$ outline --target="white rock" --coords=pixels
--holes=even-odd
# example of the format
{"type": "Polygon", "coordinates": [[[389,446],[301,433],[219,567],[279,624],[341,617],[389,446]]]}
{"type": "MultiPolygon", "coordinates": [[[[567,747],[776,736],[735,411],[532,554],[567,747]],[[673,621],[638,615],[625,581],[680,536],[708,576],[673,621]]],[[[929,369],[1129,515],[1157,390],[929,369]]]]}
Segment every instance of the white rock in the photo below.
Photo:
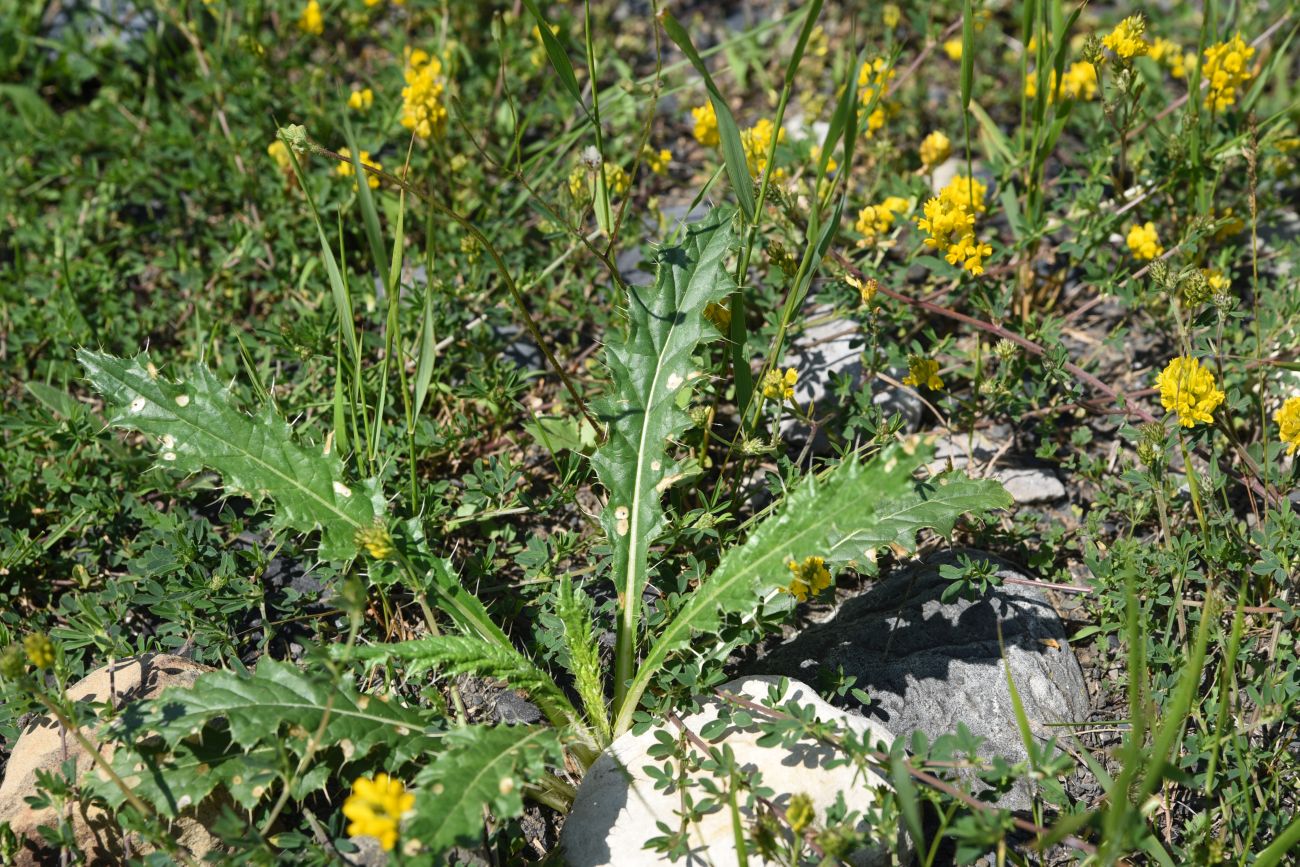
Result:
{"type": "MultiPolygon", "coordinates": [[[[662,767],[663,761],[648,757],[658,730],[676,739],[680,730],[665,722],[639,736],[624,734],[593,764],[580,787],[560,840],[566,862],[573,867],[660,865],[670,863],[668,856],[645,849],[646,840],[665,834],[656,826],[660,821],[675,829],[679,825],[680,793],[657,790],[644,767],[662,767]]],[[[784,808],[795,794],[805,793],[813,799],[819,823],[842,790],[848,808],[866,813],[877,803],[877,789],[889,785],[877,774],[865,785],[850,766],[825,767],[835,753],[832,747],[810,740],[801,741],[792,749],[758,746],[758,725],[745,730],[730,727],[709,742],[730,747],[742,769],[760,771],[762,785],[773,790],[772,802],[784,808]]],[[[729,810],[723,809],[706,814],[690,828],[691,853],[685,864],[725,867],[738,864],[729,810]]],[[[818,720],[833,722],[888,745],[893,739],[884,728],[860,716],[850,715],[821,700],[807,685],[791,680],[781,702],[794,700],[815,709],[818,720]]],[[[720,689],[763,703],[778,677],[752,676],[725,683],[720,689]]],[[[853,854],[849,863],[866,867],[889,864],[892,849],[908,846],[903,834],[896,843],[866,848],[853,854]]],[[[684,726],[697,735],[707,723],[717,718],[721,700],[713,696],[698,699],[702,711],[681,719],[684,726]]],[[[742,807],[742,819],[748,832],[755,818],[753,811],[742,807]]],[[[770,863],[751,850],[747,853],[748,863],[756,866],[770,863]]],[[[910,848],[902,848],[905,863],[910,857],[910,848]]]]}

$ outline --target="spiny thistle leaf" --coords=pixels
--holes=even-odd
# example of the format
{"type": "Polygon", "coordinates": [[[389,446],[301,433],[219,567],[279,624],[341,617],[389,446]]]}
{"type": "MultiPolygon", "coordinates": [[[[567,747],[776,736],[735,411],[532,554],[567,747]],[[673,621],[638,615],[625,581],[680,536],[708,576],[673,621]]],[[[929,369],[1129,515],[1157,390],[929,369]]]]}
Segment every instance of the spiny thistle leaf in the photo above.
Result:
{"type": "Polygon", "coordinates": [[[613,550],[613,572],[621,603],[617,681],[620,687],[630,675],[650,543],[663,529],[662,493],[682,472],[668,454],[668,444],[690,425],[688,417],[678,404],[681,393],[698,376],[691,354],[714,332],[702,315],[707,303],[721,301],[735,286],[724,265],[732,244],[731,212],[715,208],[708,218],[687,228],[683,244],[660,249],[656,254],[657,276],[653,288],[631,289],[628,301],[629,328],[625,339],[611,339],[604,357],[613,379],[609,394],[593,405],[598,415],[607,424],[607,441],[591,458],[599,478],[609,495],[601,520],[613,550]]]}
{"type": "MultiPolygon", "coordinates": [[[[242,673],[219,671],[201,675],[190,688],[170,688],[157,698],[131,705],[108,727],[108,735],[122,744],[113,755],[114,768],[141,795],[161,810],[174,812],[200,800],[217,784],[227,785],[242,802],[258,800],[278,773],[284,749],[301,756],[320,730],[316,748],[338,746],[348,761],[360,759],[382,746],[395,764],[439,750],[441,734],[426,734],[428,722],[419,712],[373,695],[359,694],[347,683],[335,686],[323,672],[311,673],[264,656],[254,671],[242,673]],[[267,747],[274,747],[275,755],[265,756],[267,747]],[[208,727],[217,720],[225,721],[221,727],[208,727]]],[[[99,778],[94,789],[115,804],[123,798],[116,787],[99,778]]],[[[325,784],[326,771],[307,777],[316,788],[325,784]]]]}
{"type": "Polygon", "coordinates": [[[693,634],[716,631],[725,615],[753,611],[764,598],[790,582],[789,564],[813,556],[824,557],[828,565],[853,561],[869,569],[875,549],[890,544],[911,548],[917,532],[926,528],[949,534],[958,516],[1011,506],[1011,498],[998,482],[955,476],[920,482],[911,478],[931,452],[923,447],[908,456],[900,446],[892,446],[866,464],[851,460],[837,467],[822,482],[811,476],[794,489],[778,512],[761,523],[743,544],[728,551],[718,566],[663,629],[642,663],[613,729],[616,736],[629,728],[636,701],[669,654],[687,647],[693,634]]]}
{"type": "Polygon", "coordinates": [[[211,468],[222,475],[225,488],[259,501],[272,500],[277,524],[303,533],[321,529],[319,556],[326,560],[346,560],[356,555],[355,531],[371,525],[384,512],[385,502],[376,479],[353,485],[345,484],[341,458],[331,449],[304,448],[294,442],[291,428],[268,403],[254,416],[240,410],[234,397],[204,365],[196,365],[188,381],[171,382],[158,374],[145,353],[130,360],[88,350],[80,350],[77,355],[94,387],[103,395],[112,412],[110,424],[159,437],[159,463],[189,473],[211,468]]]}
{"type": "Polygon", "coordinates": [[[553,724],[560,727],[580,723],[580,716],[564,694],[549,676],[516,650],[472,636],[441,635],[401,642],[348,648],[332,647],[332,655],[341,659],[357,659],[374,663],[396,658],[405,661],[403,669],[408,677],[415,677],[431,668],[447,676],[469,673],[505,680],[513,688],[527,691],[553,724]]]}
{"type": "Polygon", "coordinates": [[[470,726],[447,731],[443,753],[417,776],[414,815],[405,829],[404,836],[437,853],[458,845],[477,845],[482,839],[485,804],[496,819],[505,820],[523,813],[523,785],[541,778],[548,765],[561,761],[561,744],[557,732],[552,729],[505,726],[470,726]]]}
{"type": "Polygon", "coordinates": [[[592,618],[592,604],[590,598],[583,590],[575,588],[569,575],[562,576],[556,596],[556,613],[563,628],[564,645],[568,655],[567,666],[588,718],[600,736],[602,746],[612,740],[605,695],[602,684],[602,668],[596,630],[592,618]]]}

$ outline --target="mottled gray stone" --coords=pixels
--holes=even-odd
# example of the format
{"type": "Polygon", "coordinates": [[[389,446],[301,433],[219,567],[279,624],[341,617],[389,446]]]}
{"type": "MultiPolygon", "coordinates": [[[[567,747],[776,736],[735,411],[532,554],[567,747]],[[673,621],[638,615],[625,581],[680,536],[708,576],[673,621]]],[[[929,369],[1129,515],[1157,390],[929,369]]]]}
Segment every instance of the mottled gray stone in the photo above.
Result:
{"type": "MultiPolygon", "coordinates": [[[[677,828],[680,792],[657,790],[644,769],[647,765],[662,767],[664,760],[650,758],[647,751],[656,744],[656,731],[678,737],[677,727],[662,723],[640,735],[629,733],[619,737],[591,767],[582,782],[560,837],[565,862],[573,867],[638,867],[671,863],[666,855],[644,849],[645,840],[662,835],[658,821],[677,828]]],[[[865,783],[850,765],[828,766],[837,752],[820,741],[802,740],[790,748],[760,746],[758,726],[743,728],[732,726],[716,734],[709,743],[731,747],[741,768],[759,771],[774,803],[784,808],[795,793],[809,794],[820,818],[842,790],[848,808],[864,812],[876,805],[879,791],[889,789],[885,779],[877,775],[865,783]]],[[[714,810],[693,821],[689,830],[691,851],[687,858],[676,863],[696,866],[729,867],[738,863],[729,811],[714,810]]],[[[886,747],[891,739],[882,726],[829,705],[804,684],[790,680],[780,703],[793,700],[815,709],[816,719],[842,724],[886,747]]],[[[893,864],[891,852],[899,851],[908,864],[911,849],[903,834],[898,841],[864,848],[850,855],[849,863],[871,867],[893,864]]],[[[724,684],[720,689],[763,703],[778,677],[747,677],[724,684]]],[[[698,699],[702,710],[681,719],[682,726],[698,735],[707,723],[717,718],[721,700],[711,695],[698,699]]],[[[747,862],[756,867],[770,863],[751,850],[747,862]]],[[[755,817],[747,806],[740,811],[747,828],[755,817]]]]}
{"type": "MultiPolygon", "coordinates": [[[[1066,495],[1065,487],[1055,472],[1050,468],[1018,464],[1020,456],[996,446],[993,440],[980,433],[968,434],[954,433],[940,438],[936,444],[935,460],[929,467],[932,473],[946,469],[950,461],[953,468],[965,469],[972,475],[998,480],[1018,504],[1029,504],[1047,502],[1063,499],[1066,495]]],[[[1008,431],[994,431],[997,439],[1005,439],[1013,435],[1008,431]]]]}
{"type": "MultiPolygon", "coordinates": [[[[1015,763],[1027,759],[1013,710],[996,631],[1000,623],[1008,664],[1035,736],[1044,740],[1057,733],[1048,724],[1085,719],[1090,707],[1080,666],[1066,643],[1063,624],[1039,588],[1005,583],[977,601],[940,602],[940,594],[949,582],[938,574],[940,565],[957,562],[956,553],[944,553],[917,567],[877,583],[867,592],[846,602],[826,621],[808,629],[751,666],[754,670],[817,682],[818,675],[844,669],[871,698],[871,705],[861,711],[903,739],[920,730],[931,739],[955,731],[959,723],[986,740],[984,756],[1000,755],[1015,763]]],[[[999,804],[1016,810],[1029,807],[1029,792],[1022,785],[1005,796],[999,804]]],[[[969,557],[994,561],[1002,578],[1025,578],[1022,574],[996,558],[977,552],[965,552],[969,557]]]]}

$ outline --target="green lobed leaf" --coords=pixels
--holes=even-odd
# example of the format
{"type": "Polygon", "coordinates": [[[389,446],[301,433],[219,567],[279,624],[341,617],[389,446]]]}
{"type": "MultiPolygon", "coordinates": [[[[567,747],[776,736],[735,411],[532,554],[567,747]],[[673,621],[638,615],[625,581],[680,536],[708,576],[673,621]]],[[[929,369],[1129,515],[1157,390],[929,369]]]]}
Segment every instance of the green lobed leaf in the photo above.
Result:
{"type": "MultiPolygon", "coordinates": [[[[121,744],[113,755],[114,769],[131,783],[135,792],[170,815],[198,801],[220,783],[248,807],[264,794],[285,749],[303,756],[311,739],[321,732],[317,747],[339,747],[348,761],[362,758],[383,747],[397,764],[438,750],[442,734],[427,734],[427,722],[420,712],[377,696],[361,694],[348,684],[335,685],[324,672],[310,672],[264,656],[252,672],[217,671],[199,676],[191,688],[170,688],[157,698],[132,705],[108,727],[108,734],[121,744]],[[208,727],[220,719],[222,726],[208,727]]],[[[100,777],[91,784],[114,805],[122,799],[121,792],[100,777]]]]}
{"type": "Polygon", "coordinates": [[[717,567],[662,630],[640,666],[625,703],[620,707],[614,729],[615,737],[628,729],[638,699],[669,654],[688,647],[693,634],[716,631],[725,615],[751,611],[768,595],[789,582],[788,562],[821,555],[828,564],[854,562],[869,568],[876,549],[889,544],[911,548],[920,529],[932,529],[943,534],[950,533],[959,515],[1009,507],[1013,501],[999,482],[952,476],[917,482],[912,477],[931,455],[928,448],[917,448],[911,455],[895,444],[867,463],[848,461],[835,468],[823,481],[811,476],[792,491],[779,511],[761,523],[743,544],[728,550],[717,567]]]}
{"type": "Polygon", "coordinates": [[[548,764],[556,764],[562,759],[560,738],[554,729],[504,726],[470,726],[447,731],[443,753],[417,776],[414,815],[404,830],[404,836],[437,853],[461,844],[476,845],[482,840],[485,805],[497,820],[510,819],[522,813],[524,784],[542,778],[548,764]]]}
{"type": "Polygon", "coordinates": [[[346,560],[356,555],[355,530],[371,525],[384,512],[385,502],[376,479],[354,484],[344,483],[343,463],[334,449],[298,446],[288,425],[268,403],[255,416],[241,411],[232,395],[204,365],[196,365],[187,380],[172,382],[157,373],[146,353],[128,360],[82,349],[77,354],[93,386],[100,392],[111,410],[110,424],[158,437],[160,464],[185,472],[211,469],[221,474],[225,488],[259,501],[272,500],[276,524],[301,532],[321,531],[319,557],[328,560],[346,560]]]}
{"type": "Polygon", "coordinates": [[[581,723],[575,709],[550,676],[517,650],[473,636],[440,635],[407,641],[349,648],[338,646],[331,648],[333,657],[341,659],[358,659],[372,663],[401,658],[405,662],[404,671],[410,678],[431,669],[435,669],[447,676],[469,673],[505,680],[513,688],[526,691],[556,727],[581,723]]]}
{"type": "Polygon", "coordinates": [[[592,463],[609,497],[600,519],[613,548],[613,572],[621,602],[616,673],[616,690],[631,676],[641,595],[645,586],[649,545],[663,528],[662,492],[685,471],[669,456],[668,444],[690,425],[677,400],[699,375],[692,356],[698,346],[716,334],[703,317],[705,305],[724,299],[735,286],[724,265],[733,241],[730,210],[715,209],[706,219],[687,228],[681,244],[660,249],[656,254],[657,275],[653,288],[631,288],[628,303],[629,328],[625,337],[610,340],[604,358],[613,379],[608,394],[592,405],[597,415],[607,425],[607,441],[592,456],[592,463]]]}

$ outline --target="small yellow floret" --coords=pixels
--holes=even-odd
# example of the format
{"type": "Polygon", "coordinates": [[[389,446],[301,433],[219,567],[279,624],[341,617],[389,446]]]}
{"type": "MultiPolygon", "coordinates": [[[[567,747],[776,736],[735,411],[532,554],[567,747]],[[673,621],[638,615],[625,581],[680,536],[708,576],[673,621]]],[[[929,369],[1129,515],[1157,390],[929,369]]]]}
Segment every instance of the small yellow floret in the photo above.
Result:
{"type": "Polygon", "coordinates": [[[1210,46],[1205,51],[1205,59],[1202,69],[1202,77],[1208,84],[1204,104],[1206,108],[1221,111],[1235,104],[1238,92],[1254,75],[1248,63],[1255,53],[1255,48],[1247,45],[1239,33],[1230,40],[1210,46]]]}
{"type": "Polygon", "coordinates": [[[1160,245],[1156,229],[1153,223],[1149,221],[1141,225],[1135,224],[1130,228],[1127,236],[1126,243],[1136,259],[1143,261],[1151,260],[1163,254],[1164,248],[1160,245]]]}
{"type": "Polygon", "coordinates": [[[348,107],[355,111],[363,112],[367,110],[372,106],[374,97],[373,92],[371,88],[362,88],[364,89],[353,90],[350,95],[348,101],[348,107]]]}
{"type": "Polygon", "coordinates": [[[318,0],[309,0],[298,20],[297,25],[300,30],[308,35],[317,36],[322,35],[324,27],[322,10],[318,0]]]}
{"type": "Polygon", "coordinates": [[[768,370],[763,379],[762,386],[764,397],[771,400],[786,401],[792,400],[794,395],[794,387],[797,382],[798,374],[794,368],[789,368],[782,374],[779,369],[768,370]]]}
{"type": "Polygon", "coordinates": [[[404,75],[406,86],[402,89],[403,106],[401,122],[406,129],[412,130],[417,137],[424,139],[441,136],[445,128],[447,111],[443,103],[443,95],[446,89],[442,61],[422,50],[409,51],[404,75]]]}
{"type": "Polygon", "coordinates": [[[690,111],[694,122],[693,136],[700,144],[709,147],[716,147],[720,142],[720,138],[716,114],[711,101],[707,101],[702,105],[694,108],[690,111]]]}
{"type": "MultiPolygon", "coordinates": [[[[346,160],[339,163],[335,172],[342,177],[351,177],[354,173],[354,167],[351,161],[351,151],[347,148],[341,148],[339,154],[346,160]]],[[[371,167],[377,170],[382,170],[382,165],[370,159],[370,152],[363,150],[359,150],[359,160],[363,166],[371,167]]],[[[374,174],[366,173],[367,183],[372,190],[379,187],[379,178],[374,174]]]]}
{"type": "Polygon", "coordinates": [[[657,151],[648,145],[643,148],[642,154],[643,160],[652,173],[660,175],[666,174],[668,168],[671,163],[672,157],[671,151],[667,149],[661,149],[657,151]]]}
{"type": "MultiPolygon", "coordinates": [[[[751,177],[758,178],[766,171],[768,164],[768,153],[771,147],[774,131],[778,143],[785,142],[785,128],[776,133],[774,125],[768,118],[762,118],[755,125],[741,132],[741,142],[751,177]]],[[[777,168],[773,173],[773,178],[778,179],[784,176],[784,172],[777,168]]]]}
{"type": "Polygon", "coordinates": [[[784,589],[796,598],[797,602],[805,602],[810,598],[819,594],[830,586],[831,576],[825,565],[824,558],[817,556],[808,556],[801,564],[792,560],[787,564],[792,576],[790,584],[784,589]]]}
{"type": "Polygon", "coordinates": [[[938,373],[940,368],[939,361],[911,354],[908,359],[909,374],[901,381],[905,385],[917,388],[924,386],[932,390],[943,390],[945,386],[938,373]]]}

